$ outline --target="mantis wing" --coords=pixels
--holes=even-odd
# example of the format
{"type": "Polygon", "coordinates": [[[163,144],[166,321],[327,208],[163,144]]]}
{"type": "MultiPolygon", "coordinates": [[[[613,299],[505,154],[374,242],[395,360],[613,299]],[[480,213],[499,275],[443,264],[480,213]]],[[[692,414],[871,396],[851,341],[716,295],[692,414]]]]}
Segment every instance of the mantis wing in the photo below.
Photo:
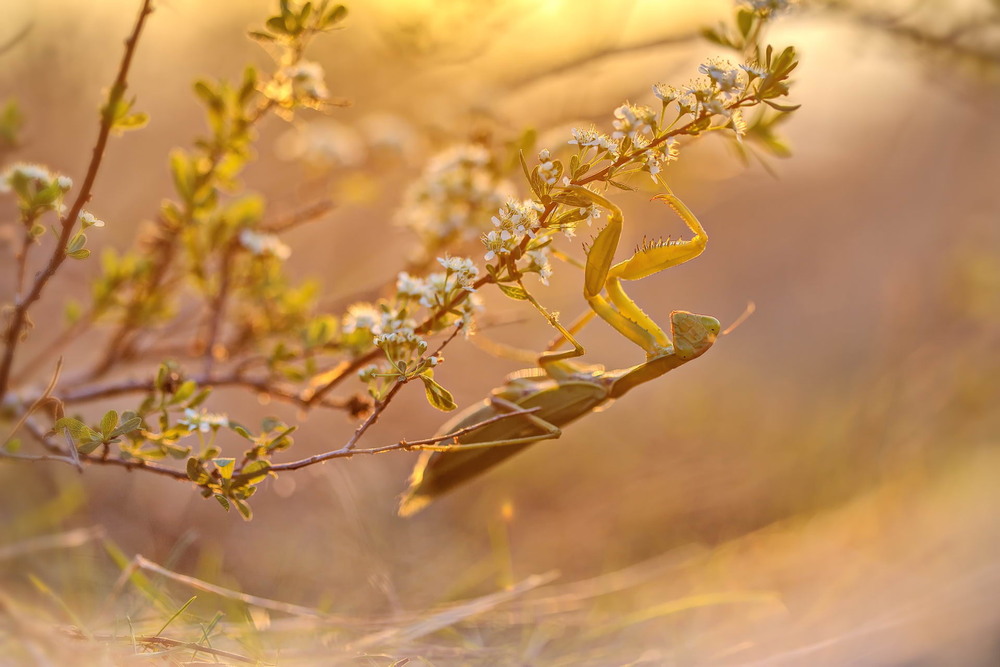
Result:
{"type": "MultiPolygon", "coordinates": [[[[556,438],[561,434],[559,428],[592,411],[608,399],[608,389],[598,381],[569,381],[523,396],[512,405],[524,409],[540,408],[533,414],[492,423],[457,438],[460,445],[481,445],[467,451],[423,452],[411,477],[410,486],[400,502],[399,516],[407,516],[420,510],[437,497],[497,465],[537,441],[556,438]]],[[[455,431],[489,419],[507,411],[495,401],[487,401],[445,427],[445,432],[455,431]]]]}

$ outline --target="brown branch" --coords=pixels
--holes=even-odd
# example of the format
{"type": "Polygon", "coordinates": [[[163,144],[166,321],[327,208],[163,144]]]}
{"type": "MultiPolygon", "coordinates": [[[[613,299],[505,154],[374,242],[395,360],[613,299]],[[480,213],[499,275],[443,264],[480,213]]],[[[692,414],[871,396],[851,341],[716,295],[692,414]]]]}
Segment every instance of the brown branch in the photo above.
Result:
{"type": "Polygon", "coordinates": [[[204,343],[203,358],[203,371],[206,376],[211,375],[216,358],[216,347],[224,318],[231,282],[232,260],[237,249],[237,240],[234,238],[223,251],[220,260],[218,289],[209,306],[208,321],[208,334],[204,343]]]}
{"type": "Polygon", "coordinates": [[[435,444],[454,439],[493,423],[535,413],[540,407],[508,412],[497,415],[458,430],[429,438],[409,441],[405,439],[393,444],[364,449],[359,449],[343,447],[339,449],[285,464],[274,465],[268,470],[277,472],[298,469],[321,462],[338,458],[350,458],[356,455],[372,455],[398,451],[451,451],[459,449],[463,446],[459,445],[445,447],[435,446],[435,444]]]}
{"type": "MultiPolygon", "coordinates": [[[[315,405],[304,399],[297,392],[272,384],[269,380],[246,377],[238,370],[230,374],[218,376],[197,376],[184,379],[192,379],[200,386],[218,387],[225,386],[243,387],[267,394],[272,398],[304,408],[315,405]]],[[[155,383],[151,378],[141,380],[130,380],[70,390],[58,397],[66,405],[84,403],[122,395],[151,392],[155,390],[155,383]]],[[[350,397],[345,399],[327,398],[315,404],[320,406],[340,410],[350,410],[357,404],[356,398],[350,397]]]]}
{"type": "Polygon", "coordinates": [[[262,225],[260,230],[270,233],[278,233],[287,231],[302,224],[308,223],[313,221],[335,208],[334,202],[329,199],[322,199],[293,212],[285,217],[272,223],[262,225]]]}
{"type": "Polygon", "coordinates": [[[90,199],[92,190],[97,177],[114,120],[114,110],[127,88],[127,77],[142,29],[148,16],[152,13],[151,0],[144,0],[132,32],[125,42],[125,51],[114,83],[108,97],[108,101],[102,116],[97,140],[93,148],[91,160],[77,198],[61,222],[61,231],[44,271],[37,275],[29,293],[17,302],[5,338],[5,351],[0,366],[0,400],[6,395],[15,351],[21,339],[22,330],[26,322],[30,306],[39,299],[45,286],[67,257],[65,249],[84,205],[90,199]]]}

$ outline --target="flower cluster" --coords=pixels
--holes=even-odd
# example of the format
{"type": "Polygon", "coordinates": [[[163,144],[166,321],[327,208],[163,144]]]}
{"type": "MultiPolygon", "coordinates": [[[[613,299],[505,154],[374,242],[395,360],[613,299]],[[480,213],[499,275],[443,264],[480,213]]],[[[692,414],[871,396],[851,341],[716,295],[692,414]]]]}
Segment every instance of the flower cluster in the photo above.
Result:
{"type": "Polygon", "coordinates": [[[277,72],[275,76],[264,88],[264,94],[285,109],[292,109],[298,106],[310,108],[320,108],[329,97],[329,93],[324,82],[324,72],[322,67],[319,63],[301,60],[284,67],[277,72]]]}
{"type": "Polygon", "coordinates": [[[740,0],[740,4],[744,5],[762,17],[766,18],[789,9],[792,5],[796,3],[796,0],[740,0]]]}
{"type": "Polygon", "coordinates": [[[539,215],[544,209],[538,202],[529,199],[521,201],[510,199],[504,205],[490,220],[495,228],[482,236],[482,241],[488,250],[485,256],[486,261],[492,261],[499,256],[509,254],[520,245],[525,236],[535,238],[540,224],[539,215]]]}
{"type": "Polygon", "coordinates": [[[592,126],[588,129],[572,128],[573,139],[566,142],[572,145],[577,145],[582,149],[593,147],[597,149],[598,155],[606,153],[613,159],[617,159],[621,150],[620,142],[613,139],[607,135],[598,131],[596,127],[592,126]]]}
{"type": "Polygon", "coordinates": [[[649,107],[627,103],[615,109],[613,125],[615,130],[612,134],[612,138],[617,139],[629,138],[635,143],[642,138],[647,138],[654,133],[656,121],[655,112],[649,107]]]}
{"type": "Polygon", "coordinates": [[[240,231],[239,236],[240,244],[254,255],[259,256],[271,256],[279,260],[285,260],[291,255],[291,249],[273,234],[262,233],[246,228],[240,231]]]}
{"type": "Polygon", "coordinates": [[[466,241],[476,238],[491,213],[515,193],[513,184],[502,178],[488,150],[481,145],[470,144],[453,147],[433,157],[418,180],[406,191],[396,221],[415,232],[422,243],[420,260],[427,260],[447,245],[459,241],[466,241]]]}
{"type": "Polygon", "coordinates": [[[24,221],[32,221],[43,213],[50,210],[60,214],[65,212],[63,197],[73,186],[72,178],[54,173],[42,165],[25,163],[15,163],[0,174],[0,194],[13,192],[16,196],[24,221]]]}
{"type": "Polygon", "coordinates": [[[227,428],[231,425],[228,416],[220,413],[209,413],[203,409],[200,411],[190,408],[184,410],[184,418],[178,421],[178,424],[186,427],[192,431],[197,431],[203,433],[207,433],[216,431],[220,428],[227,428]]]}
{"type": "Polygon", "coordinates": [[[447,323],[447,313],[457,310],[461,319],[467,323],[476,307],[478,301],[472,297],[475,290],[474,284],[479,274],[479,270],[471,259],[446,256],[437,260],[446,271],[433,273],[422,279],[405,272],[400,273],[397,280],[397,300],[405,304],[414,301],[431,312],[440,312],[440,317],[435,321],[440,327],[447,323]]]}

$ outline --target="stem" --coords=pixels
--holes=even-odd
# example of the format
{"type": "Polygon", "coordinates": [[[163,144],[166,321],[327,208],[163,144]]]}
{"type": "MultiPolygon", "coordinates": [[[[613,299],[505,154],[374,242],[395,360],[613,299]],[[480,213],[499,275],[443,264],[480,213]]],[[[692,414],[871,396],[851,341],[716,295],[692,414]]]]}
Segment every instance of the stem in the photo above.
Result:
{"type": "Polygon", "coordinates": [[[217,345],[226,307],[231,281],[232,258],[236,250],[236,243],[234,239],[224,250],[220,259],[219,276],[219,288],[209,304],[208,321],[208,333],[204,344],[203,357],[203,371],[206,376],[211,374],[215,360],[215,349],[217,345]]]}
{"type": "Polygon", "coordinates": [[[152,13],[151,0],[144,0],[132,32],[125,42],[125,51],[100,124],[98,138],[93,148],[91,160],[78,196],[61,223],[60,234],[45,268],[37,275],[30,291],[23,299],[18,298],[5,338],[5,350],[0,366],[0,401],[6,395],[16,348],[21,339],[22,330],[27,320],[29,307],[39,299],[45,286],[66,259],[65,249],[84,205],[89,200],[103,157],[114,119],[113,111],[127,90],[127,77],[142,29],[148,16],[152,13]]]}

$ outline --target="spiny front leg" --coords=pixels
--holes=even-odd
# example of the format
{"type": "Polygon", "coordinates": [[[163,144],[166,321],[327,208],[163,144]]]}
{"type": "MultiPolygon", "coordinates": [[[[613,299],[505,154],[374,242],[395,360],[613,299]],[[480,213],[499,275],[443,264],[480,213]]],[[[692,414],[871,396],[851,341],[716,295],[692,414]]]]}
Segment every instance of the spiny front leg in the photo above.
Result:
{"type": "Polygon", "coordinates": [[[671,339],[626,293],[621,284],[621,280],[636,280],[688,261],[701,254],[707,245],[707,233],[694,215],[679,198],[669,192],[656,197],[671,207],[694,234],[692,239],[684,241],[665,241],[644,245],[635,252],[631,258],[613,265],[613,258],[620,241],[623,225],[623,215],[619,208],[602,196],[579,186],[570,186],[572,192],[608,210],[610,220],[595,239],[587,254],[584,295],[593,310],[624,336],[642,348],[650,358],[661,354],[671,346],[671,339]],[[602,294],[606,289],[607,297],[602,294]]]}
{"type": "Polygon", "coordinates": [[[664,202],[674,211],[694,234],[693,238],[686,240],[673,240],[669,239],[644,245],[630,258],[610,268],[607,277],[625,280],[637,280],[688,261],[698,256],[705,250],[708,240],[707,234],[699,220],[681,200],[671,193],[662,193],[653,198],[664,202]]]}

